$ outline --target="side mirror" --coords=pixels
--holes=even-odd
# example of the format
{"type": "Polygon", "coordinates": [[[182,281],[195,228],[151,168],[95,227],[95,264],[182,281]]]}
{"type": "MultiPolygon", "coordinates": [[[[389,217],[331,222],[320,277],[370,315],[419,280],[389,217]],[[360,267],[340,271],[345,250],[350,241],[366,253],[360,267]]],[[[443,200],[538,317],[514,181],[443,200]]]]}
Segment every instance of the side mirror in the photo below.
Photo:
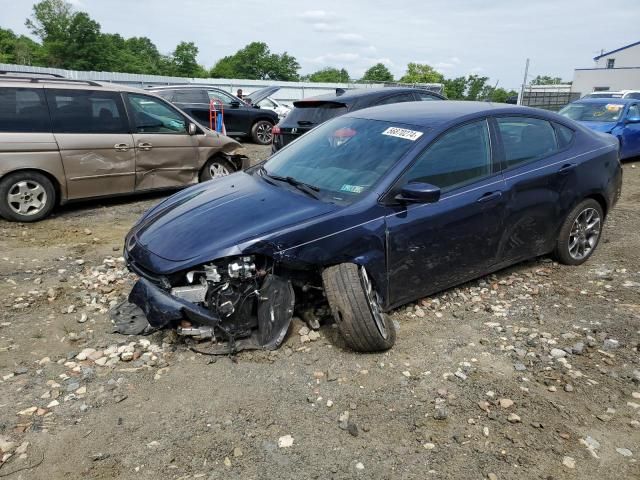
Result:
{"type": "Polygon", "coordinates": [[[434,185],[428,183],[418,182],[410,182],[402,187],[401,191],[395,198],[400,201],[408,203],[434,203],[439,200],[441,193],[441,189],[434,185]]]}
{"type": "Polygon", "coordinates": [[[239,108],[240,106],[240,102],[236,100],[232,100],[230,103],[231,108],[239,108]]]}
{"type": "Polygon", "coordinates": [[[629,117],[626,119],[626,123],[640,123],[640,117],[635,116],[633,117],[629,117]]]}
{"type": "Polygon", "coordinates": [[[193,123],[189,123],[188,126],[188,134],[191,135],[196,135],[197,131],[198,130],[196,125],[193,123]]]}

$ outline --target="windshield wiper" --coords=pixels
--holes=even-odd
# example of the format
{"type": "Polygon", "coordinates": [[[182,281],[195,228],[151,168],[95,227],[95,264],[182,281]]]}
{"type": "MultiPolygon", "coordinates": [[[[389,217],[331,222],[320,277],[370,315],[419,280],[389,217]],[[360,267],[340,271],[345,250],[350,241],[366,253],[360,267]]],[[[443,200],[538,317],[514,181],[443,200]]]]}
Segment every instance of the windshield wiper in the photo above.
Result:
{"type": "Polygon", "coordinates": [[[316,199],[320,199],[316,192],[320,192],[320,188],[316,186],[302,182],[290,176],[282,176],[271,174],[262,166],[260,169],[261,174],[275,180],[285,182],[293,186],[304,193],[316,199]]]}
{"type": "Polygon", "coordinates": [[[313,125],[313,122],[306,120],[299,120],[297,123],[302,126],[308,126],[313,125]]]}

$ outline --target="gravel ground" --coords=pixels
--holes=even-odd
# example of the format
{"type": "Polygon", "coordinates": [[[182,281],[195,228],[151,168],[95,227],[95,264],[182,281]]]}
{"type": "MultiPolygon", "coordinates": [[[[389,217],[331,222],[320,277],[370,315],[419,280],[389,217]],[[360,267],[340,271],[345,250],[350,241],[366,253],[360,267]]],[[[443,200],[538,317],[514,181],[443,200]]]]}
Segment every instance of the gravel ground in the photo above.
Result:
{"type": "MultiPolygon", "coordinates": [[[[599,249],[586,265],[572,268],[558,265],[548,258],[539,258],[398,309],[391,316],[399,327],[397,345],[387,353],[362,355],[347,351],[332,325],[323,325],[318,334],[308,335],[303,323],[296,321],[286,343],[276,352],[241,353],[235,358],[196,355],[172,332],[159,332],[147,337],[126,337],[111,333],[108,307],[126,295],[135,279],[125,270],[120,254],[124,235],[139,215],[167,194],[77,204],[62,208],[47,221],[29,225],[0,222],[0,474],[15,479],[211,479],[228,478],[515,479],[640,478],[640,225],[640,168],[630,161],[625,166],[623,198],[608,219],[599,249]]],[[[269,148],[249,147],[253,159],[266,158],[269,148]]]]}

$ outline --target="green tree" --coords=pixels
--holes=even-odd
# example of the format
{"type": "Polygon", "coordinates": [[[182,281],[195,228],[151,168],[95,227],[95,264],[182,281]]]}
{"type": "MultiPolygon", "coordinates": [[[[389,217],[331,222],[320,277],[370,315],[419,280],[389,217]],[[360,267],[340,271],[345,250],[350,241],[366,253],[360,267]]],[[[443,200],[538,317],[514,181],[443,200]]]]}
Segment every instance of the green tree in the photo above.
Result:
{"type": "Polygon", "coordinates": [[[560,77],[553,77],[545,75],[544,76],[538,75],[531,81],[532,86],[533,85],[543,85],[560,84],[564,83],[560,77]]]}
{"type": "Polygon", "coordinates": [[[500,88],[494,88],[488,95],[487,99],[493,102],[502,103],[506,103],[507,99],[514,96],[518,95],[516,91],[512,90],[507,91],[506,89],[500,88]]]}
{"type": "Polygon", "coordinates": [[[393,82],[394,80],[393,75],[385,65],[381,63],[377,63],[368,69],[363,76],[361,80],[363,81],[376,82],[393,82]]]}
{"type": "Polygon", "coordinates": [[[185,42],[183,41],[178,44],[172,55],[172,60],[174,68],[174,75],[188,77],[204,77],[205,73],[204,69],[197,62],[198,47],[192,42],[185,42]]]}
{"type": "Polygon", "coordinates": [[[407,67],[407,71],[404,76],[400,80],[401,83],[444,83],[444,76],[429,65],[414,63],[409,63],[407,67]]]}
{"type": "Polygon", "coordinates": [[[465,96],[467,85],[466,77],[457,77],[452,79],[445,79],[443,83],[444,83],[444,92],[447,98],[453,100],[463,100],[465,96]]]}
{"type": "Polygon", "coordinates": [[[265,42],[252,42],[232,55],[224,57],[217,62],[210,72],[211,76],[217,78],[267,79],[272,80],[294,81],[299,79],[298,72],[300,66],[295,58],[287,53],[277,54],[272,53],[265,42]]]}
{"type": "Polygon", "coordinates": [[[305,80],[313,82],[340,83],[338,82],[346,83],[350,81],[350,78],[348,73],[345,68],[339,69],[332,67],[327,67],[311,74],[305,77],[305,80]]]}
{"type": "Polygon", "coordinates": [[[472,100],[472,101],[481,99],[481,95],[485,87],[489,77],[483,77],[476,75],[469,75],[466,80],[467,87],[465,97],[466,100],[472,100]]]}
{"type": "Polygon", "coordinates": [[[26,65],[45,65],[44,61],[42,47],[37,43],[31,39],[23,35],[17,36],[12,30],[0,28],[0,63],[12,63],[26,65]]]}

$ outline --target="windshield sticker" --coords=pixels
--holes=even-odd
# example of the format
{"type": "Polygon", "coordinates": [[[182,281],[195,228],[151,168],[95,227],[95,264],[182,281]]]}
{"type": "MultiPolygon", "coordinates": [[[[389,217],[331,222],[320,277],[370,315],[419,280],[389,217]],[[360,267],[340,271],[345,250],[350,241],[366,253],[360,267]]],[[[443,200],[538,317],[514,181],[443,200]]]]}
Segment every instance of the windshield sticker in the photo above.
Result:
{"type": "Polygon", "coordinates": [[[608,111],[617,111],[623,108],[623,105],[617,104],[608,104],[607,103],[606,108],[608,111]]]}
{"type": "Polygon", "coordinates": [[[390,127],[381,133],[384,135],[392,136],[409,140],[414,141],[418,139],[422,136],[422,132],[406,129],[394,127],[390,127]]]}
{"type": "Polygon", "coordinates": [[[340,191],[342,191],[354,193],[361,193],[364,191],[364,187],[360,186],[357,186],[345,184],[340,188],[340,191]]]}

